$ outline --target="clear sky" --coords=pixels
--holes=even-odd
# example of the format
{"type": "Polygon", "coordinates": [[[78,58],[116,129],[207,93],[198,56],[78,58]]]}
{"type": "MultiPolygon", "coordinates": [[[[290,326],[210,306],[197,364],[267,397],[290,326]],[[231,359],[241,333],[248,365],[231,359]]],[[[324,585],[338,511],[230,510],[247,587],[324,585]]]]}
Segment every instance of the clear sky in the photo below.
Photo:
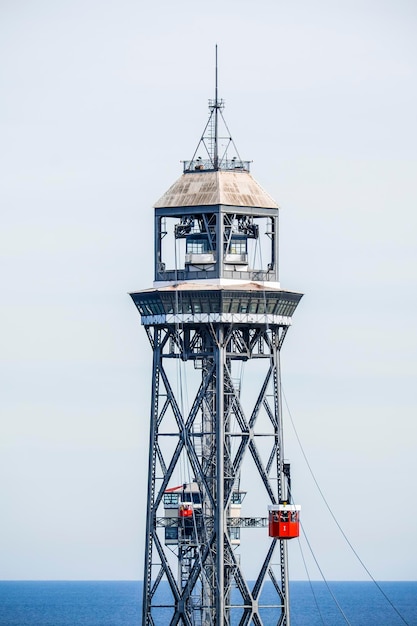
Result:
{"type": "MultiPolygon", "coordinates": [[[[253,160],[252,175],[281,204],[281,286],[305,293],[283,348],[283,385],[291,416],[318,482],[343,529],[375,579],[416,579],[417,373],[416,290],[417,286],[416,205],[417,128],[417,4],[411,0],[326,0],[287,2],[281,0],[190,2],[123,0],[2,0],[0,7],[0,248],[1,264],[0,579],[133,579],[142,578],[148,416],[150,399],[151,350],[128,292],[152,286],[153,204],[181,174],[180,160],[191,158],[208,116],[207,99],[213,96],[214,44],[218,43],[220,95],[226,100],[225,115],[242,158],[253,160]]],[[[341,541],[321,501],[298,447],[286,409],[286,454],[292,461],[293,489],[303,509],[303,524],[327,579],[357,579],[365,576],[341,541]]],[[[292,577],[306,578],[295,541],[290,550],[292,577]]]]}

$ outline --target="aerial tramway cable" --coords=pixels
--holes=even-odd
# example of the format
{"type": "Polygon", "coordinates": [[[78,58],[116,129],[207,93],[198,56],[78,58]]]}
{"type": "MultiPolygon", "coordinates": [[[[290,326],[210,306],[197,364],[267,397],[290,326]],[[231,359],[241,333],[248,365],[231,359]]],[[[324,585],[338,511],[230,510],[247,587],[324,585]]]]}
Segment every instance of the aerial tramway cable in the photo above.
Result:
{"type": "Polygon", "coordinates": [[[306,561],[304,555],[301,543],[299,537],[298,539],[298,543],[302,559],[307,576],[310,588],[318,613],[320,617],[321,623],[325,626],[325,623],[320,608],[312,583],[310,575],[308,569],[306,561]]]}
{"type": "MultiPolygon", "coordinates": [[[[364,563],[348,538],[337,519],[325,497],[323,492],[316,478],[303,447],[294,422],[284,391],[282,389],[282,393],[288,413],[296,438],[305,461],[314,482],[322,498],[324,503],[341,534],[362,567],[388,603],[405,625],[410,626],[384,591],[364,563]]],[[[327,583],[324,577],[313,552],[310,545],[303,527],[303,532],[312,555],[327,586],[327,583]]]]}
{"type": "Polygon", "coordinates": [[[313,558],[325,584],[328,591],[345,621],[348,626],[352,626],[349,621],[343,610],[332,591],[326,579],[317,559],[312,549],[311,545],[309,541],[303,525],[302,526],[303,534],[313,558]]]}

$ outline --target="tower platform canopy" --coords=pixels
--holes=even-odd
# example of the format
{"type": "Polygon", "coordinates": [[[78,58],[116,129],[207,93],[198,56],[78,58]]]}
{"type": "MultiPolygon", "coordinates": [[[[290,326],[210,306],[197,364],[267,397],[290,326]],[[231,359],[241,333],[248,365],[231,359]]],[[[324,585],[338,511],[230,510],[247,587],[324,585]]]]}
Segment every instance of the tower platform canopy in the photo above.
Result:
{"type": "Polygon", "coordinates": [[[169,323],[198,324],[203,322],[245,324],[253,326],[257,324],[271,324],[281,326],[291,326],[291,318],[303,294],[254,283],[240,284],[206,284],[186,282],[134,292],[130,294],[141,315],[143,325],[155,325],[169,323]]]}
{"type": "Polygon", "coordinates": [[[278,205],[272,198],[245,169],[237,168],[237,170],[190,171],[183,174],[155,204],[153,208],[163,208],[208,206],[219,205],[228,206],[279,209],[278,205]]]}

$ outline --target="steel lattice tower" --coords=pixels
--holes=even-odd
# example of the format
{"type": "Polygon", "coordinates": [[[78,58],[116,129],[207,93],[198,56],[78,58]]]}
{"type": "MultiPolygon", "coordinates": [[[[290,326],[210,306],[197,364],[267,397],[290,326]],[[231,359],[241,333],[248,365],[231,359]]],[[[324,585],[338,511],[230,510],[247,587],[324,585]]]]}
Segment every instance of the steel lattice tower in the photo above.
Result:
{"type": "Polygon", "coordinates": [[[184,173],[155,205],[155,280],[153,288],[130,294],[138,309],[153,352],[143,610],[142,626],[175,624],[198,625],[273,624],[290,626],[287,554],[287,539],[298,534],[299,507],[291,503],[289,463],[284,462],[280,380],[280,350],[301,294],[282,290],[278,281],[278,206],[249,174],[249,163],[240,159],[222,115],[223,102],[217,99],[217,67],[215,100],[209,101],[209,119],[193,159],[184,163],[184,173]],[[242,367],[249,368],[249,380],[242,381],[242,367]],[[266,581],[270,581],[267,601],[263,595],[266,581]],[[226,137],[219,136],[220,123],[226,128],[226,137]],[[242,514],[247,501],[252,515],[242,514]],[[251,564],[245,563],[245,553],[251,553],[251,564]],[[205,157],[195,156],[200,149],[205,157]]]}

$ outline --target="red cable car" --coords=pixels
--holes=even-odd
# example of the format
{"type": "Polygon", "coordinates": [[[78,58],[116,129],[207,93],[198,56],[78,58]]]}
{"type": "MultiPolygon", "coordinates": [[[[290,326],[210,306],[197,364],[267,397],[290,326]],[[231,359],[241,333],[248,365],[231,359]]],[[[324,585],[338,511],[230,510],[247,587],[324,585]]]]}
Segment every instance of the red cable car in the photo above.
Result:
{"type": "Polygon", "coordinates": [[[273,505],[268,505],[269,517],[269,536],[281,539],[289,539],[299,537],[300,516],[301,506],[290,504],[285,504],[273,505]]]}
{"type": "Polygon", "coordinates": [[[193,512],[192,503],[182,503],[179,508],[179,517],[182,518],[192,517],[193,516],[193,512]]]}

